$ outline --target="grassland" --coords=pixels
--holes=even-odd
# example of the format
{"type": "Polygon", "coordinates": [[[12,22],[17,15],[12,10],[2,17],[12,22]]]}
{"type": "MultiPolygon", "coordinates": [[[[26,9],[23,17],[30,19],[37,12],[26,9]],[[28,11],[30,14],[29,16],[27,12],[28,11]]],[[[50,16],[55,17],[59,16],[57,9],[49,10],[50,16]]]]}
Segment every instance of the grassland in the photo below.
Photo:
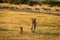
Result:
{"type": "Polygon", "coordinates": [[[42,13],[36,13],[24,12],[20,11],[22,12],[19,12],[7,10],[0,10],[0,39],[3,40],[60,40],[60,16],[52,14],[47,13],[49,14],[45,13],[46,14],[42,13]],[[35,34],[31,33],[32,20],[30,19],[35,18],[37,19],[37,24],[36,33],[35,34]],[[23,27],[23,31],[24,30],[22,35],[21,33],[20,35],[20,27],[23,27]]]}

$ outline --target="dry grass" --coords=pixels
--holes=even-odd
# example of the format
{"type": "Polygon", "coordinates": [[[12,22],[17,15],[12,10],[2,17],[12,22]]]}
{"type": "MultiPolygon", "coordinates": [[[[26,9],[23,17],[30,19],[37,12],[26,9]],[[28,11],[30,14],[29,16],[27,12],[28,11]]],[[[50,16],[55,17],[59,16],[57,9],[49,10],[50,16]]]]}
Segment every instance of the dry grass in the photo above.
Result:
{"type": "Polygon", "coordinates": [[[6,10],[0,10],[0,29],[2,29],[3,29],[3,31],[1,30],[0,33],[0,39],[2,40],[60,40],[60,36],[57,35],[60,35],[60,16],[56,15],[52,15],[40,13],[36,13],[35,15],[35,13],[25,12],[18,12],[6,10]],[[35,34],[31,33],[31,30],[30,29],[32,25],[31,22],[32,24],[32,20],[30,19],[35,18],[37,19],[37,24],[36,33],[35,34]],[[24,30],[23,34],[20,34],[20,29],[21,25],[24,29],[24,30]],[[5,32],[4,30],[5,28],[6,30],[5,32]],[[12,38],[13,39],[11,39],[11,38],[12,38]]]}

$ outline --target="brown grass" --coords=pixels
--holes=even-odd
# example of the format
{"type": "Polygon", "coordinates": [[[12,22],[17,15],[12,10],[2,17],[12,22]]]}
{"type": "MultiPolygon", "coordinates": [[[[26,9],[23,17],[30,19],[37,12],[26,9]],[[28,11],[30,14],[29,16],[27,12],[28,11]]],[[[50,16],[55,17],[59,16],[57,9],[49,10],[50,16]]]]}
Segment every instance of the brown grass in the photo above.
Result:
{"type": "Polygon", "coordinates": [[[18,12],[7,10],[0,10],[0,28],[3,29],[3,30],[0,31],[0,39],[3,40],[60,40],[60,16],[52,15],[40,13],[36,13],[35,15],[35,13],[25,12],[18,12]],[[37,19],[37,24],[36,33],[35,34],[31,33],[31,30],[30,29],[32,25],[31,22],[32,24],[32,20],[30,19],[35,18],[37,19]],[[23,34],[20,34],[20,29],[21,25],[24,29],[23,34]],[[4,29],[8,29],[5,31],[4,31],[4,29]]]}

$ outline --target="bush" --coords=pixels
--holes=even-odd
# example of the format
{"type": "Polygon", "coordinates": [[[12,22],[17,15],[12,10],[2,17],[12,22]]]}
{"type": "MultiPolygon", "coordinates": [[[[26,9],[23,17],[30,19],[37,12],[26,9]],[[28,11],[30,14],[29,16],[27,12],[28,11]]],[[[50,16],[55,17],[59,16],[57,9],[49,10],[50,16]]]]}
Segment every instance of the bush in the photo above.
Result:
{"type": "Polygon", "coordinates": [[[29,6],[33,6],[33,2],[31,0],[28,4],[29,6]]]}
{"type": "Polygon", "coordinates": [[[21,4],[27,4],[29,1],[30,0],[21,0],[21,4]]]}
{"type": "Polygon", "coordinates": [[[60,2],[50,2],[49,5],[52,6],[60,6],[60,2]]]}
{"type": "Polygon", "coordinates": [[[31,6],[39,4],[37,1],[30,1],[28,4],[31,6]]]}
{"type": "Polygon", "coordinates": [[[3,3],[3,0],[0,0],[0,3],[3,3]]]}

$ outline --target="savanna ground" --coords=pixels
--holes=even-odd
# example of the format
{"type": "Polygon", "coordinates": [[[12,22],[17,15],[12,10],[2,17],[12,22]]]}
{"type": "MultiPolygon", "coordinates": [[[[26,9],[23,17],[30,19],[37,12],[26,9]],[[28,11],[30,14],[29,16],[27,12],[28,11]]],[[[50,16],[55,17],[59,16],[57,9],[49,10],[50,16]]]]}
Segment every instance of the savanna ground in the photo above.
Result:
{"type": "Polygon", "coordinates": [[[50,14],[48,13],[49,14],[40,13],[36,13],[24,12],[20,11],[22,12],[11,11],[9,10],[0,10],[0,40],[60,40],[60,16],[58,15],[50,14]],[[32,22],[32,18],[36,18],[37,20],[37,24],[36,33],[31,33],[32,22]],[[23,27],[23,34],[20,34],[20,27],[23,27]]]}

